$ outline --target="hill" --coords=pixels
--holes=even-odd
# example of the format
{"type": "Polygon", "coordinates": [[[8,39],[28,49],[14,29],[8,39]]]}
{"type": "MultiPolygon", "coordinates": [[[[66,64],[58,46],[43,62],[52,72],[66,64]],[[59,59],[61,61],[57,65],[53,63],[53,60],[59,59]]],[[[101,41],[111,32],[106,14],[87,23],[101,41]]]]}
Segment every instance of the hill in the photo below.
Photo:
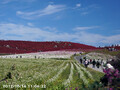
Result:
{"type": "Polygon", "coordinates": [[[87,50],[93,50],[98,49],[98,48],[91,46],[77,43],[69,42],[56,41],[44,42],[26,41],[22,41],[6,40],[0,40],[0,53],[3,54],[13,54],[18,53],[16,54],[21,53],[26,53],[37,52],[50,51],[65,50],[80,50],[82,51],[87,50]]]}

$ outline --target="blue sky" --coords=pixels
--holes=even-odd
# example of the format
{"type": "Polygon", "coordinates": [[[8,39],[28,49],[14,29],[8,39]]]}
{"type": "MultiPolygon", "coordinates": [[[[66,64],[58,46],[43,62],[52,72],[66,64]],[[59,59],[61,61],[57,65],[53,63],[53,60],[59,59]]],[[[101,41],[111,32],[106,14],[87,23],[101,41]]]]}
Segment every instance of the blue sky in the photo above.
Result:
{"type": "Polygon", "coordinates": [[[89,45],[97,46],[101,46],[115,44],[120,44],[120,0],[0,0],[0,39],[5,40],[20,40],[41,41],[67,41],[76,42],[89,45]]]}

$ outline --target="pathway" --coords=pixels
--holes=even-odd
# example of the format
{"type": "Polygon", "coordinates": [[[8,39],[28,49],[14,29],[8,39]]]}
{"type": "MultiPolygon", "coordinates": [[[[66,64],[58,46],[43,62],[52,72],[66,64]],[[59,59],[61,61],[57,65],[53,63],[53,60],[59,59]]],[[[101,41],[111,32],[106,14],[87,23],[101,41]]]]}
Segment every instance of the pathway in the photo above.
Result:
{"type": "MultiPolygon", "coordinates": [[[[103,67],[101,65],[98,69],[97,67],[93,68],[91,63],[90,65],[89,63],[88,67],[97,71],[102,72],[103,72],[103,67]]],[[[81,56],[75,56],[74,59],[78,61],[80,64],[80,58],[84,57],[85,55],[81,56]]]]}

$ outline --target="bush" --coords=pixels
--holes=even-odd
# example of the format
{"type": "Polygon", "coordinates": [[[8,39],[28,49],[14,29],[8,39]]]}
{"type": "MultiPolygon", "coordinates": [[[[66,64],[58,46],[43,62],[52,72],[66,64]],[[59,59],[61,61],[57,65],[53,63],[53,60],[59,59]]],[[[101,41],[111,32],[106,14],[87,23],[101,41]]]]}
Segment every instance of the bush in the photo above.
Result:
{"type": "Polygon", "coordinates": [[[104,77],[102,77],[100,81],[101,81],[104,86],[108,86],[107,85],[114,87],[118,87],[120,82],[120,74],[118,70],[116,69],[112,69],[108,68],[110,69],[104,69],[103,72],[105,73],[104,77]]]}

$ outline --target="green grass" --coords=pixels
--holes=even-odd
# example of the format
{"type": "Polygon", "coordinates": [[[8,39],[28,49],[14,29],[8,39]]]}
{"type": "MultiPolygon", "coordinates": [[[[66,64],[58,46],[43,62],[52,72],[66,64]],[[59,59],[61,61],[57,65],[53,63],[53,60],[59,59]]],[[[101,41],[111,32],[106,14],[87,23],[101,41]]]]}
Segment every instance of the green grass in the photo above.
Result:
{"type": "MultiPolygon", "coordinates": [[[[34,89],[38,90],[42,89],[42,85],[44,85],[45,84],[47,89],[50,90],[60,90],[60,89],[64,90],[66,88],[70,88],[70,87],[74,88],[78,87],[81,88],[83,86],[83,82],[80,77],[80,73],[78,73],[78,71],[75,66],[74,63],[78,63],[74,60],[70,59],[62,59],[58,60],[54,59],[0,59],[0,80],[4,79],[8,73],[9,72],[11,72],[12,76],[12,79],[7,79],[9,80],[0,82],[0,90],[3,89],[3,85],[33,85],[37,85],[41,86],[38,88],[34,88],[34,89]],[[63,83],[64,81],[68,79],[70,72],[71,68],[71,64],[69,63],[72,63],[74,67],[73,74],[72,78],[73,78],[71,82],[70,82],[68,86],[64,86],[63,83]],[[51,82],[47,82],[48,80],[52,78],[56,75],[57,75],[59,71],[67,65],[68,63],[68,66],[59,74],[55,80],[56,81],[51,82]],[[13,65],[15,70],[10,69],[12,68],[13,65]]],[[[95,80],[99,80],[100,77],[104,75],[103,74],[99,72],[97,72],[91,69],[88,69],[88,70],[93,76],[95,80]]],[[[83,72],[84,74],[87,79],[88,81],[89,79],[87,74],[84,70],[83,72]]],[[[28,88],[24,90],[30,90],[30,88],[32,87],[26,87],[28,88]]],[[[7,88],[7,90],[9,89],[11,88],[7,88]]],[[[20,89],[22,90],[23,89],[19,88],[20,89]]],[[[31,89],[32,90],[33,88],[31,89]]]]}
{"type": "Polygon", "coordinates": [[[74,65],[74,69],[73,73],[74,71],[73,76],[73,80],[70,85],[70,87],[74,88],[79,87],[80,88],[81,87],[83,82],[82,79],[81,80],[79,75],[80,75],[78,72],[76,67],[75,66],[74,64],[73,67],[74,65]]]}
{"type": "Polygon", "coordinates": [[[114,56],[118,55],[120,53],[120,49],[119,51],[110,51],[106,49],[102,49],[100,50],[96,50],[91,52],[103,53],[104,54],[108,54],[114,56]]]}
{"type": "Polygon", "coordinates": [[[97,71],[90,68],[87,68],[88,71],[93,75],[94,81],[99,81],[102,76],[104,76],[104,73],[100,72],[97,71]]]}

